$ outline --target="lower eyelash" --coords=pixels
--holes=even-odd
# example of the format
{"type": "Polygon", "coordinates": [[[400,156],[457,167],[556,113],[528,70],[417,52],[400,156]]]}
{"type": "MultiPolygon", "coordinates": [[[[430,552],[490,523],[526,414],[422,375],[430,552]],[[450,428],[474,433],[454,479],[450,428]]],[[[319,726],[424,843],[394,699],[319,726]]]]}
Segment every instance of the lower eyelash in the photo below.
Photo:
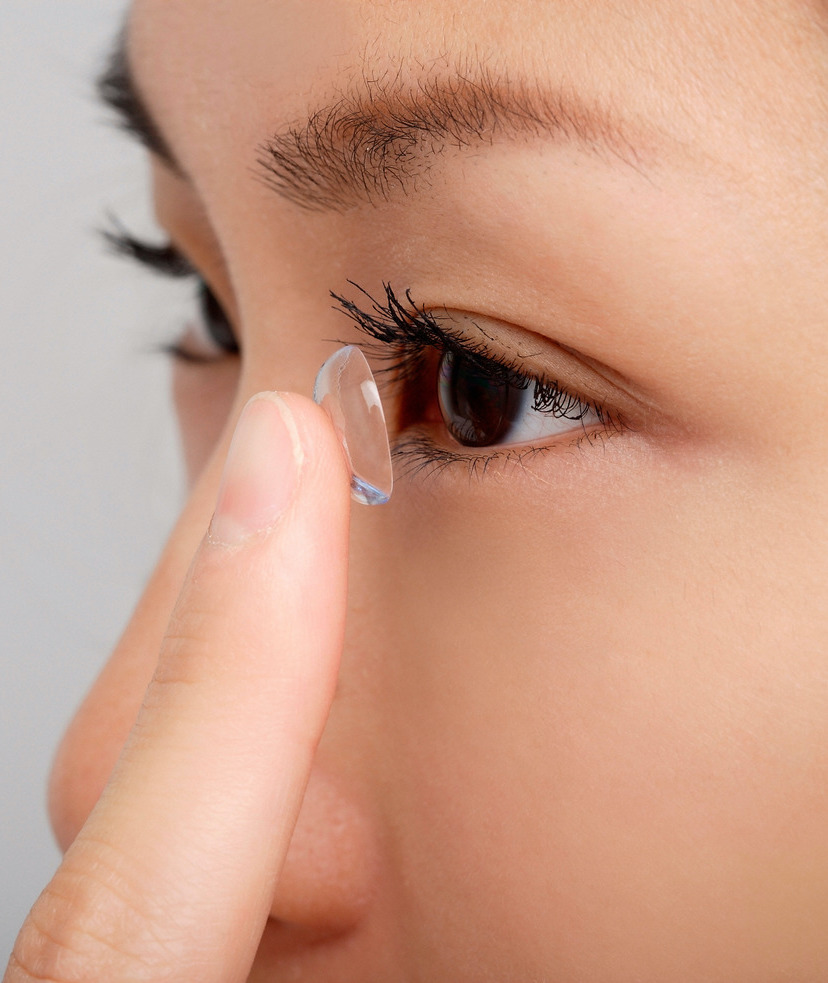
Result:
{"type": "MultiPolygon", "coordinates": [[[[497,467],[502,473],[517,470],[525,470],[533,459],[550,451],[550,446],[527,445],[493,450],[482,454],[467,454],[455,452],[440,446],[424,433],[397,439],[391,446],[392,457],[397,467],[394,471],[398,477],[436,478],[450,469],[461,468],[465,470],[469,479],[483,479],[491,468],[497,467]]],[[[585,445],[603,441],[606,434],[598,430],[580,435],[566,445],[568,450],[582,450],[585,445]]]]}
{"type": "Polygon", "coordinates": [[[400,463],[399,475],[408,477],[417,476],[429,477],[441,474],[448,468],[459,463],[466,467],[470,477],[483,477],[490,466],[497,461],[513,455],[508,451],[494,451],[483,455],[479,454],[465,455],[440,447],[430,438],[424,435],[417,435],[394,441],[391,446],[392,458],[400,463]]]}

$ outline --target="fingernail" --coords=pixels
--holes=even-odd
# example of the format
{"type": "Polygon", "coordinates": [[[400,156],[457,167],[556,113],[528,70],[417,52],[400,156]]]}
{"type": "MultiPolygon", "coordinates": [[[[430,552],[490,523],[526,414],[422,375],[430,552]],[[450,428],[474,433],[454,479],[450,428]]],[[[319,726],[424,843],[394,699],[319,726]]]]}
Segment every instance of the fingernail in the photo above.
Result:
{"type": "Polygon", "coordinates": [[[293,499],[303,458],[302,448],[292,415],[286,403],[275,393],[264,393],[252,398],[243,409],[231,442],[220,485],[216,509],[210,526],[209,537],[212,542],[233,547],[272,527],[293,499]]]}

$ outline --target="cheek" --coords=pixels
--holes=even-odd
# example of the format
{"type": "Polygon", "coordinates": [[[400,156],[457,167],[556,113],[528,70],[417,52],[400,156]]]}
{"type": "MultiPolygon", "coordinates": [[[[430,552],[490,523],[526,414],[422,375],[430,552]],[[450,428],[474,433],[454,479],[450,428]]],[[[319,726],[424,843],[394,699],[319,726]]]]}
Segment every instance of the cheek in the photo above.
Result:
{"type": "MultiPolygon", "coordinates": [[[[543,978],[553,964],[564,978],[687,978],[760,980],[763,967],[785,967],[793,952],[805,962],[827,946],[816,927],[828,914],[828,802],[828,693],[819,660],[798,650],[786,624],[774,620],[778,586],[757,561],[758,513],[734,519],[732,474],[720,482],[697,461],[695,477],[681,464],[659,468],[643,457],[595,488],[586,474],[571,488],[565,476],[541,490],[521,480],[493,491],[462,478],[457,496],[436,478],[432,496],[400,482],[388,556],[379,560],[377,590],[393,588],[394,610],[386,614],[388,643],[376,670],[385,689],[387,753],[399,772],[389,777],[410,924],[419,926],[423,946],[437,936],[478,954],[481,967],[499,978],[543,978]],[[421,908],[426,895],[440,900],[421,908]]],[[[793,596],[782,605],[795,612],[793,596]]]]}

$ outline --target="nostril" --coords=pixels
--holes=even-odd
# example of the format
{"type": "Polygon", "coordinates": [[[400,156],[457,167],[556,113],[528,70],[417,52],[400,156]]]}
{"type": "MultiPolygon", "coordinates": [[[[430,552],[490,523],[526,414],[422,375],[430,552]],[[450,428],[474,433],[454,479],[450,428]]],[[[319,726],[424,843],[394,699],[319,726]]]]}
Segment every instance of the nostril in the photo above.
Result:
{"type": "Polygon", "coordinates": [[[377,846],[369,816],[332,776],[316,771],[311,776],[287,856],[278,880],[271,909],[271,917],[281,923],[320,937],[335,935],[354,928],[365,915],[374,892],[377,867],[377,846]]]}

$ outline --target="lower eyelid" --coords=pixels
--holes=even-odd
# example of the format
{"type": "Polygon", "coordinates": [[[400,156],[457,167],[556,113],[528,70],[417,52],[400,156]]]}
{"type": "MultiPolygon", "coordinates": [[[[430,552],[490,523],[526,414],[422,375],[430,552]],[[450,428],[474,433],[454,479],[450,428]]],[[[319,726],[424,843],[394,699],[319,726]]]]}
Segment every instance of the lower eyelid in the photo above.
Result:
{"type": "Polygon", "coordinates": [[[507,475],[517,471],[528,471],[530,463],[542,461],[544,457],[565,455],[571,461],[571,453],[598,450],[624,433],[625,427],[610,427],[597,423],[584,428],[574,429],[537,443],[526,442],[475,449],[459,445],[455,448],[440,443],[428,427],[413,428],[390,441],[395,478],[413,478],[433,480],[456,473],[465,474],[469,479],[491,477],[496,473],[507,475]]]}

